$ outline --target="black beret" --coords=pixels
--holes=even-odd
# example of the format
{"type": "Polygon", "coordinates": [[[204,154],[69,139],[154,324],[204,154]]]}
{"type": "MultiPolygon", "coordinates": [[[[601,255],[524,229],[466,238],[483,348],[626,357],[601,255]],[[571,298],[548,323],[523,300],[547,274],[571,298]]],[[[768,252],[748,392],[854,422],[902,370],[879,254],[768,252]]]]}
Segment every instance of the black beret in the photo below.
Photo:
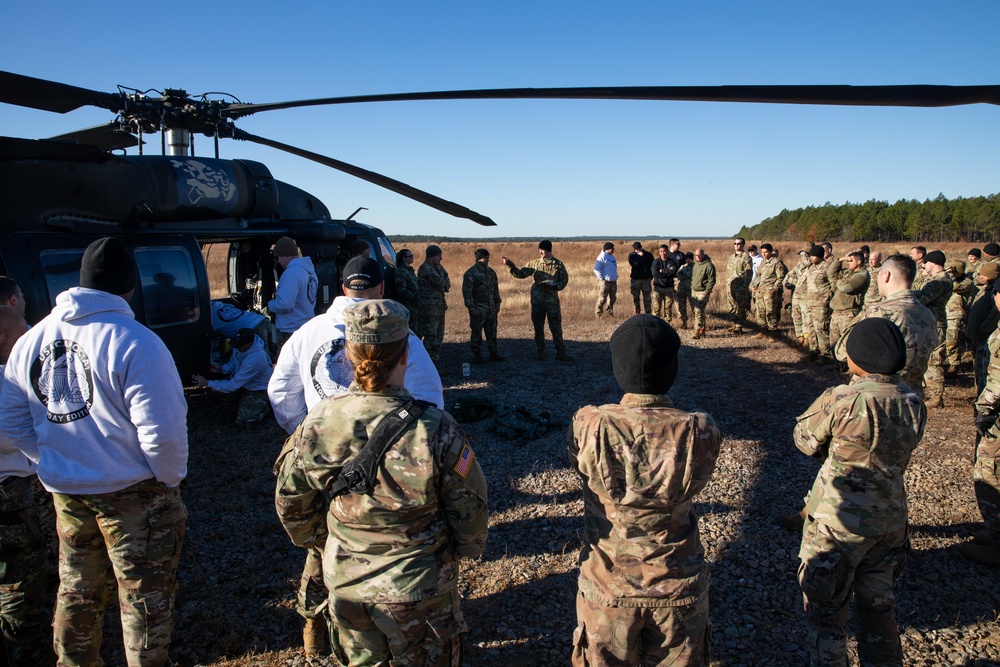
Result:
{"type": "Polygon", "coordinates": [[[906,342],[898,326],[889,319],[874,317],[860,321],[853,327],[846,342],[846,350],[850,360],[868,373],[892,374],[901,371],[906,363],[906,342]]]}
{"type": "Polygon", "coordinates": [[[476,260],[478,260],[486,257],[490,257],[489,251],[484,248],[480,248],[475,251],[475,256],[476,260]]]}
{"type": "Polygon", "coordinates": [[[135,287],[135,264],[131,254],[119,239],[112,237],[102,237],[88,246],[82,258],[80,274],[80,287],[98,290],[117,295],[124,295],[135,287]]]}
{"type": "Polygon", "coordinates": [[[992,242],[985,245],[982,251],[987,254],[992,256],[996,256],[1000,255],[1000,246],[996,243],[992,242]]]}
{"type": "Polygon", "coordinates": [[[538,243],[538,247],[539,249],[551,252],[552,248],[552,244],[550,240],[544,240],[538,243]]]}
{"type": "Polygon", "coordinates": [[[372,258],[359,256],[351,259],[344,268],[343,277],[344,286],[349,290],[358,291],[366,290],[379,285],[383,282],[383,275],[380,263],[372,258]]]}
{"type": "Polygon", "coordinates": [[[814,245],[809,249],[808,254],[813,257],[823,258],[825,255],[825,250],[822,246],[814,245]]]}
{"type": "Polygon", "coordinates": [[[939,250],[935,250],[928,253],[924,257],[924,261],[944,267],[947,262],[946,258],[943,252],[939,250]]]}
{"type": "Polygon", "coordinates": [[[632,316],[616,329],[610,340],[614,375],[623,391],[628,393],[665,394],[672,386],[678,370],[677,355],[681,345],[680,338],[674,329],[660,318],[647,314],[632,316]]]}
{"type": "Polygon", "coordinates": [[[972,248],[968,253],[968,255],[974,256],[978,258],[981,258],[982,254],[979,248],[972,248]]]}

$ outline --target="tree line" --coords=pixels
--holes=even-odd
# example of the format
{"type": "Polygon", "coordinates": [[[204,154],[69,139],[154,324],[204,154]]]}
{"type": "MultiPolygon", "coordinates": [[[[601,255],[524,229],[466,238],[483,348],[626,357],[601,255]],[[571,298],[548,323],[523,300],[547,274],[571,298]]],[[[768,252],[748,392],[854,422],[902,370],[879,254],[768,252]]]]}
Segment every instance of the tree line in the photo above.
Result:
{"type": "Polygon", "coordinates": [[[1000,194],[949,200],[940,193],[936,198],[923,201],[902,199],[892,204],[872,199],[863,203],[826,204],[790,210],[786,209],[750,227],[745,226],[735,235],[743,237],[776,241],[824,240],[893,242],[898,241],[954,241],[987,242],[1000,240],[1000,194]]]}

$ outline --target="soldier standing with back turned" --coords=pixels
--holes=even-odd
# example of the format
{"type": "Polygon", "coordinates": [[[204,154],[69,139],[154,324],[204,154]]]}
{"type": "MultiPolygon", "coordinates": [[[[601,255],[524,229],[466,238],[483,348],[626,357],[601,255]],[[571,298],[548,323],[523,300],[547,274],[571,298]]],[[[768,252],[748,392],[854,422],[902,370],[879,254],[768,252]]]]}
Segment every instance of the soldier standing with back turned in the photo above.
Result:
{"type": "Polygon", "coordinates": [[[445,311],[447,310],[446,295],[451,285],[449,276],[446,270],[441,264],[443,252],[438,245],[429,245],[425,252],[425,260],[418,270],[420,325],[420,333],[423,338],[424,345],[430,357],[435,363],[439,362],[441,345],[443,344],[445,325],[445,311]]]}
{"type": "Polygon", "coordinates": [[[498,277],[494,270],[489,267],[490,255],[485,248],[475,250],[476,263],[464,274],[462,291],[465,305],[469,312],[470,322],[470,342],[474,361],[481,364],[484,360],[481,354],[482,337],[485,332],[489,360],[495,362],[505,360],[497,351],[497,321],[501,300],[498,285],[498,277]]]}

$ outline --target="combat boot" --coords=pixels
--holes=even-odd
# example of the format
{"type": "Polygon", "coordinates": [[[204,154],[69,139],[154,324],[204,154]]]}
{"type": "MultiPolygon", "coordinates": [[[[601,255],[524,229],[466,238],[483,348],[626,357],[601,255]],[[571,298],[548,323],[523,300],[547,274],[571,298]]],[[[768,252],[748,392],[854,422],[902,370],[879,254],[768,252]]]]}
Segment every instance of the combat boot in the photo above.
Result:
{"type": "Polygon", "coordinates": [[[925,403],[927,408],[944,408],[944,403],[943,399],[940,395],[936,397],[928,397],[925,403]]]}
{"type": "Polygon", "coordinates": [[[473,363],[480,364],[484,364],[485,362],[479,350],[475,350],[473,354],[473,363]]]}
{"type": "Polygon", "coordinates": [[[502,362],[507,359],[501,355],[497,353],[490,353],[489,358],[488,358],[490,362],[502,362]]]}
{"type": "Polygon", "coordinates": [[[537,359],[542,362],[545,358],[545,356],[544,349],[538,349],[537,352],[537,359]]]}
{"type": "Polygon", "coordinates": [[[983,529],[973,534],[972,541],[974,544],[988,546],[998,546],[997,538],[993,532],[987,529],[983,529]]]}
{"type": "Polygon", "coordinates": [[[574,358],[564,351],[557,351],[556,356],[556,361],[567,362],[574,362],[575,360],[574,358]]]}
{"type": "Polygon", "coordinates": [[[686,319],[683,319],[681,323],[681,329],[686,329],[688,328],[688,324],[686,319]]]}
{"type": "Polygon", "coordinates": [[[780,526],[792,532],[802,533],[802,531],[806,515],[805,512],[805,508],[797,512],[785,514],[780,517],[778,522],[780,526]]]}
{"type": "Polygon", "coordinates": [[[750,337],[753,339],[760,339],[765,338],[769,336],[769,330],[766,328],[762,328],[758,333],[750,337]]]}
{"type": "Polygon", "coordinates": [[[322,617],[318,618],[306,618],[303,629],[303,645],[306,655],[314,655],[324,651],[326,647],[326,630],[322,617]]]}
{"type": "Polygon", "coordinates": [[[958,550],[965,558],[976,563],[996,567],[1000,567],[1000,547],[992,546],[979,545],[967,542],[959,545],[958,550]]]}

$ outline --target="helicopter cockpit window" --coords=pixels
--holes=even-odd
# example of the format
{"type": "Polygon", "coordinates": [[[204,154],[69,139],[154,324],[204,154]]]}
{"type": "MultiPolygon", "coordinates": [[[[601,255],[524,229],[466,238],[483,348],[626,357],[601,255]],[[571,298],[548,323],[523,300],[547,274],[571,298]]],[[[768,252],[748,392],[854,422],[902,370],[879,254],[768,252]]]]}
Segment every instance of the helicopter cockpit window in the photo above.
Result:
{"type": "Polygon", "coordinates": [[[72,287],[80,286],[80,270],[84,248],[76,249],[57,249],[41,251],[39,255],[40,263],[42,267],[48,292],[50,308],[55,306],[55,298],[62,292],[72,287]]]}
{"type": "Polygon", "coordinates": [[[396,259],[395,252],[388,240],[384,237],[379,237],[378,242],[384,262],[388,265],[392,266],[396,266],[396,259]]]}
{"type": "Polygon", "coordinates": [[[136,248],[134,255],[141,280],[146,323],[152,329],[166,326],[196,321],[199,317],[196,276],[193,263],[187,250],[182,247],[165,247],[136,248]]]}

